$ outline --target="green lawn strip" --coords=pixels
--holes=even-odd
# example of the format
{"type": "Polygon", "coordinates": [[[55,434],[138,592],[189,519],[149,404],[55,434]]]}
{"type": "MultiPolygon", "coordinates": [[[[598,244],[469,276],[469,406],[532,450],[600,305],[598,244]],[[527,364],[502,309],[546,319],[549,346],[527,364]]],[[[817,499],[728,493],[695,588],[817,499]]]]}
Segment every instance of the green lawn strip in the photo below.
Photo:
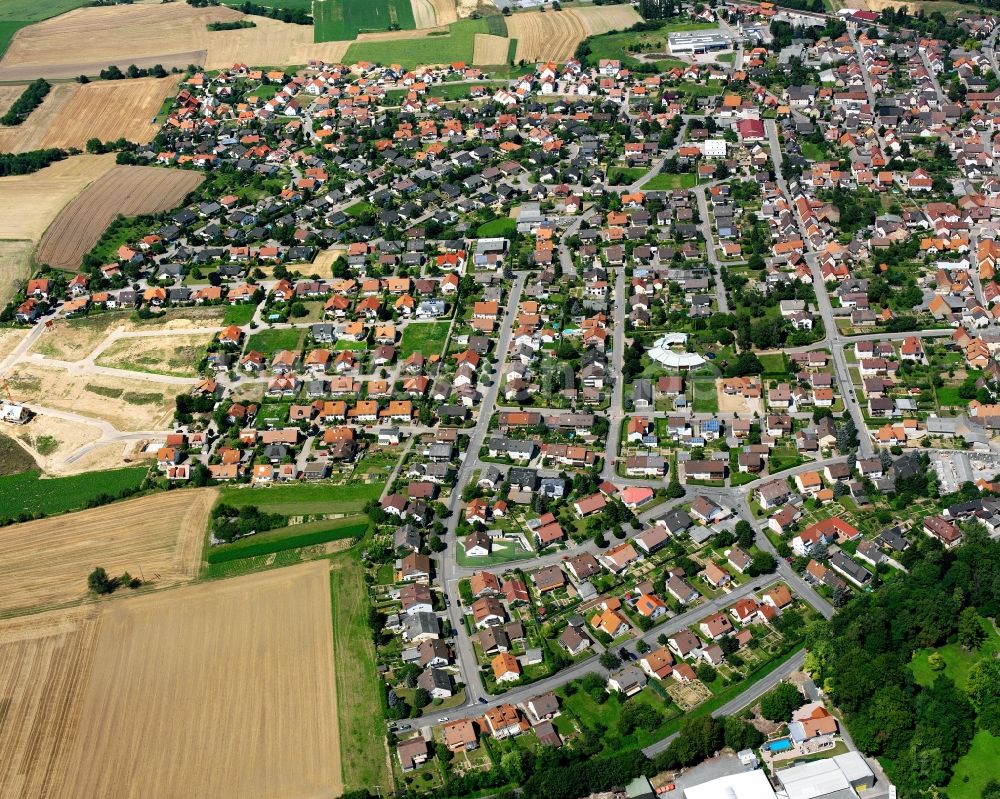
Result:
{"type": "Polygon", "coordinates": [[[408,69],[421,65],[444,64],[455,62],[471,63],[474,51],[474,38],[476,33],[489,33],[489,26],[485,19],[464,19],[449,25],[449,33],[444,35],[430,35],[422,38],[392,41],[358,42],[351,44],[344,59],[348,63],[367,61],[385,65],[397,63],[408,69]]]}
{"type": "Polygon", "coordinates": [[[206,559],[209,564],[221,563],[239,559],[271,554],[285,550],[325,543],[336,540],[361,537],[367,530],[369,525],[368,518],[361,516],[354,516],[335,520],[322,520],[280,528],[242,539],[233,543],[211,548],[208,553],[206,559]]]}
{"type": "Polygon", "coordinates": [[[329,513],[360,513],[368,501],[380,498],[384,483],[352,483],[348,485],[335,485],[327,483],[304,483],[260,488],[225,487],[221,490],[219,501],[237,507],[254,505],[267,512],[291,515],[329,513]]]}
{"type": "MultiPolygon", "coordinates": [[[[647,31],[627,31],[613,32],[591,37],[586,40],[591,49],[585,60],[587,65],[596,67],[601,59],[621,60],[623,67],[635,68],[641,64],[631,53],[631,48],[641,49],[644,53],[669,53],[668,34],[674,32],[715,28],[711,23],[678,22],[665,24],[658,29],[647,31]]],[[[687,63],[675,59],[667,58],[657,62],[657,67],[664,70],[677,66],[686,67],[687,63]]]]}
{"type": "Polygon", "coordinates": [[[0,477],[0,520],[15,519],[23,512],[29,514],[40,513],[50,515],[83,508],[88,502],[102,495],[116,496],[126,490],[138,488],[147,473],[147,468],[143,466],[87,473],[73,476],[41,480],[39,471],[28,471],[17,474],[0,477]]]}
{"type": "Polygon", "coordinates": [[[945,790],[945,795],[950,799],[980,799],[986,785],[991,779],[1000,779],[1000,737],[996,737],[984,730],[979,730],[973,738],[971,748],[955,765],[952,778],[945,790]]]}
{"type": "Polygon", "coordinates": [[[470,557],[465,554],[464,548],[460,542],[456,548],[456,559],[459,565],[464,568],[475,568],[486,567],[528,559],[534,557],[534,552],[516,548],[512,544],[503,551],[498,551],[497,544],[493,545],[493,554],[483,557],[470,557]]]}
{"type": "Polygon", "coordinates": [[[413,352],[420,351],[427,358],[434,354],[441,355],[450,324],[447,320],[435,322],[411,322],[404,328],[400,342],[399,358],[404,359],[410,356],[413,352]]]}
{"type": "Polygon", "coordinates": [[[383,693],[376,667],[374,644],[368,622],[369,601],[359,554],[353,550],[331,557],[331,588],[335,673],[343,780],[345,790],[380,787],[386,791],[389,784],[382,706],[383,693]]]}

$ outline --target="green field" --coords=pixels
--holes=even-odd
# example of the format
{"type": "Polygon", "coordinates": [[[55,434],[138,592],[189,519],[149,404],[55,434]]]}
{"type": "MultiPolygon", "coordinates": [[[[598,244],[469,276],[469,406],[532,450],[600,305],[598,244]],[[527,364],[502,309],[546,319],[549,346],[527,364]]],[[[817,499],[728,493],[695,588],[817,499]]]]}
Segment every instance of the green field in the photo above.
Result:
{"type": "Polygon", "coordinates": [[[327,483],[304,483],[260,488],[239,488],[230,486],[222,488],[219,501],[238,507],[255,505],[265,511],[289,515],[331,513],[360,513],[368,501],[379,498],[383,488],[382,483],[352,483],[348,485],[335,485],[327,483]]]}
{"type": "Polygon", "coordinates": [[[299,350],[304,331],[294,328],[285,328],[283,329],[274,329],[262,330],[252,334],[247,340],[246,351],[256,350],[267,356],[281,350],[299,350]]]}
{"type": "Polygon", "coordinates": [[[476,232],[477,236],[481,238],[487,238],[502,237],[511,238],[516,232],[517,225],[515,219],[508,217],[498,217],[479,226],[476,232]]]}
{"type": "Polygon", "coordinates": [[[643,177],[648,170],[640,167],[631,167],[611,166],[608,171],[608,183],[613,186],[627,185],[633,183],[643,177]]]}
{"type": "Polygon", "coordinates": [[[921,649],[914,654],[910,667],[916,681],[924,687],[930,686],[939,674],[947,675],[960,689],[964,689],[967,683],[969,670],[977,660],[994,656],[1000,651],[1000,637],[989,620],[979,619],[987,637],[978,651],[968,651],[956,643],[947,644],[936,649],[921,649]],[[945,668],[940,672],[936,672],[931,669],[928,662],[929,655],[935,651],[939,652],[945,663],[945,668]]]}
{"type": "Polygon", "coordinates": [[[132,467],[114,470],[93,472],[74,476],[40,480],[40,472],[32,471],[0,477],[0,520],[15,519],[23,512],[50,515],[83,508],[87,502],[103,494],[115,496],[124,490],[136,488],[141,484],[147,472],[147,467],[132,467]]]}
{"type": "Polygon", "coordinates": [[[950,799],[980,799],[987,783],[992,779],[1000,780],[1000,738],[996,737],[984,730],[979,730],[973,739],[971,748],[958,762],[955,766],[952,778],[945,790],[945,795],[950,799]]]}
{"type": "Polygon", "coordinates": [[[804,141],[800,143],[801,152],[803,156],[811,161],[820,161],[827,157],[824,149],[819,145],[808,141],[804,141]]]}
{"type": "Polygon", "coordinates": [[[410,30],[416,28],[410,0],[317,0],[313,6],[314,26],[314,42],[354,40],[359,32],[397,29],[410,30]]]}
{"type": "Polygon", "coordinates": [[[764,369],[765,376],[778,376],[785,377],[787,372],[783,353],[760,354],[759,359],[764,369]]]}
{"type": "Polygon", "coordinates": [[[475,33],[489,33],[489,25],[485,19],[467,19],[456,22],[449,26],[449,33],[444,35],[432,35],[417,39],[377,42],[356,42],[351,44],[343,60],[347,63],[366,61],[385,65],[397,63],[408,69],[421,65],[446,64],[454,62],[472,63],[475,33]]]}
{"type": "Polygon", "coordinates": [[[427,358],[434,354],[441,354],[449,330],[450,322],[446,321],[438,321],[434,322],[411,322],[404,328],[400,343],[399,358],[406,358],[414,352],[419,351],[427,358]]]}
{"type": "Polygon", "coordinates": [[[697,185],[697,176],[693,173],[680,173],[676,174],[666,173],[661,173],[654,176],[640,187],[644,190],[664,190],[680,188],[690,189],[697,185]]]}
{"type": "Polygon", "coordinates": [[[210,548],[206,556],[206,562],[213,564],[274,553],[343,539],[360,537],[368,530],[369,522],[366,516],[352,516],[334,520],[322,520],[284,527],[244,538],[230,544],[210,548]]]}
{"type": "Polygon", "coordinates": [[[389,783],[382,706],[382,688],[375,664],[375,652],[372,634],[368,624],[369,600],[359,553],[349,551],[331,558],[331,598],[332,602],[335,670],[343,780],[345,790],[380,787],[385,791],[389,783]]]}

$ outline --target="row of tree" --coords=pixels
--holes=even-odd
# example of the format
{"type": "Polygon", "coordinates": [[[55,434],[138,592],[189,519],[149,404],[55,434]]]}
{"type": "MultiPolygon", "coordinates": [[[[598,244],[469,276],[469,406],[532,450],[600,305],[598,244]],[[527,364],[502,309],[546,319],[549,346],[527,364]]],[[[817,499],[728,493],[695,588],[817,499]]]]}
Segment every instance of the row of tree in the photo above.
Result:
{"type": "Polygon", "coordinates": [[[24,122],[34,109],[40,105],[52,86],[45,79],[39,78],[28,85],[18,98],[0,119],[0,124],[11,126],[19,125],[24,122]]]}

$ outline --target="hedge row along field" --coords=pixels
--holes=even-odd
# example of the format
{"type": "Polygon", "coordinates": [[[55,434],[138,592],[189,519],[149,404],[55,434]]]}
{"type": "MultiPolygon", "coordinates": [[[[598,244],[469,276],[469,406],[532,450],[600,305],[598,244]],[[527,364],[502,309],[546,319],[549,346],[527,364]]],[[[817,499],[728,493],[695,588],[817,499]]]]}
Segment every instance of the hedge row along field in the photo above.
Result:
{"type": "Polygon", "coordinates": [[[224,545],[209,552],[206,559],[209,564],[218,564],[251,557],[274,554],[286,550],[327,543],[332,541],[358,537],[364,534],[369,522],[365,519],[356,520],[352,519],[331,523],[321,529],[297,534],[287,532],[296,528],[285,528],[285,532],[277,534],[273,531],[260,537],[255,536],[230,545],[224,545]]]}

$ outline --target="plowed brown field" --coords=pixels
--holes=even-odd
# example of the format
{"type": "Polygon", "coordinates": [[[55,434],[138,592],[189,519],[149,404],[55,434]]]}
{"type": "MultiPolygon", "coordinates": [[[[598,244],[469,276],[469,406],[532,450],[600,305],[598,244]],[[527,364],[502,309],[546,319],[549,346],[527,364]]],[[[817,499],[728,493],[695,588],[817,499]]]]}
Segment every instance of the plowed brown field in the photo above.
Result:
{"type": "Polygon", "coordinates": [[[132,216],[168,210],[180,204],[184,197],[201,183],[203,177],[195,172],[143,166],[115,166],[111,171],[92,183],[63,209],[42,236],[36,256],[38,262],[64,269],[75,269],[79,267],[83,256],[95,245],[103,232],[116,215],[132,216]]]}
{"type": "Polygon", "coordinates": [[[140,796],[269,799],[288,797],[333,798],[342,793],[328,564],[320,561],[250,576],[103,602],[67,612],[53,612],[0,623],[0,699],[4,700],[3,733],[0,737],[0,798],[129,799],[140,796]]]}
{"type": "Polygon", "coordinates": [[[217,495],[213,488],[164,493],[64,515],[0,528],[0,551],[4,552],[6,588],[0,596],[0,613],[42,605],[51,606],[84,598],[87,593],[87,576],[95,566],[103,566],[112,576],[127,571],[163,586],[196,577],[209,513],[217,495]]]}

